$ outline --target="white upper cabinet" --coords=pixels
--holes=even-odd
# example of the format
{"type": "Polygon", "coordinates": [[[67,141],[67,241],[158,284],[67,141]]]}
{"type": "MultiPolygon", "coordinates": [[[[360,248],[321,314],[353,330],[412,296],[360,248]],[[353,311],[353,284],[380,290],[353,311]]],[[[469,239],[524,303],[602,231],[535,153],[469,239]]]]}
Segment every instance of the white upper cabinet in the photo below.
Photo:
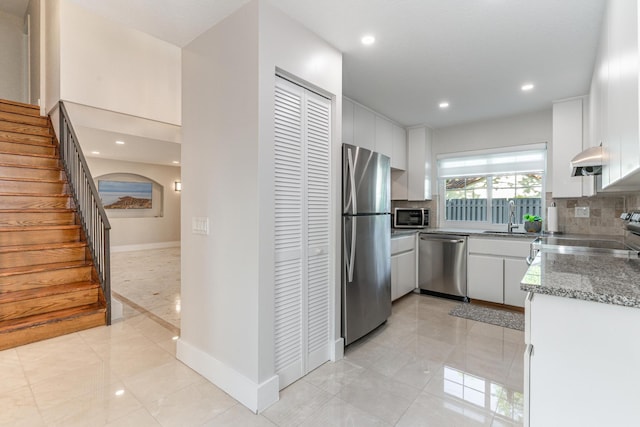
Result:
{"type": "Polygon", "coordinates": [[[375,151],[385,155],[393,159],[393,124],[388,120],[380,116],[375,115],[375,151]]]}
{"type": "Polygon", "coordinates": [[[594,194],[593,177],[571,177],[570,160],[587,146],[583,133],[584,126],[583,113],[587,103],[585,98],[581,97],[568,100],[554,102],[553,108],[552,165],[552,191],[553,197],[575,197],[590,196],[594,194]]]}
{"type": "Polygon", "coordinates": [[[400,170],[407,170],[407,145],[405,129],[371,110],[343,96],[342,127],[342,142],[362,147],[388,156],[391,160],[391,167],[400,170]]]}
{"type": "Polygon", "coordinates": [[[393,135],[392,142],[393,146],[392,148],[391,167],[396,169],[403,170],[407,170],[407,148],[406,133],[405,129],[397,125],[393,124],[393,130],[392,128],[393,135]]]}
{"type": "Polygon", "coordinates": [[[343,98],[342,111],[342,143],[354,145],[354,103],[347,98],[343,98]]]}
{"type": "Polygon", "coordinates": [[[431,200],[431,133],[429,128],[423,126],[414,128],[408,130],[407,156],[408,188],[408,200],[416,201],[427,200],[431,200]]]}
{"type": "Polygon", "coordinates": [[[375,144],[375,114],[370,110],[363,108],[356,104],[355,103],[354,112],[354,145],[374,151],[376,151],[375,144]]]}
{"type": "Polygon", "coordinates": [[[602,180],[602,189],[607,190],[636,190],[640,185],[639,107],[640,102],[638,81],[640,52],[638,41],[638,2],[623,0],[612,0],[607,3],[607,9],[603,23],[598,54],[594,70],[590,95],[594,98],[591,103],[592,137],[592,146],[602,145],[604,154],[602,180]]]}

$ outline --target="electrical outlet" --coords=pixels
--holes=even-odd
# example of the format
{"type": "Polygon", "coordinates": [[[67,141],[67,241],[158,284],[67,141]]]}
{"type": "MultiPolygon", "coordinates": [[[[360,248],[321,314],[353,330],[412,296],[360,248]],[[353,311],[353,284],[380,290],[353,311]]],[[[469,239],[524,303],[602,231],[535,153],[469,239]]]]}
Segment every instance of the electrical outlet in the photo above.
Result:
{"type": "Polygon", "coordinates": [[[589,218],[590,216],[590,208],[588,207],[575,207],[575,217],[578,218],[589,218]]]}

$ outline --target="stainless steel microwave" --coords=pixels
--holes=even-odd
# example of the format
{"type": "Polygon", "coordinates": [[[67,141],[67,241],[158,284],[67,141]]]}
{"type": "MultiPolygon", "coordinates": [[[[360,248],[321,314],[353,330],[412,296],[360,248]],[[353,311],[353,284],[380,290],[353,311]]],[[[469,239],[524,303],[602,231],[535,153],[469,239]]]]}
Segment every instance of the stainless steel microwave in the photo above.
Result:
{"type": "Polygon", "coordinates": [[[419,208],[395,208],[394,213],[394,228],[424,228],[429,226],[429,209],[419,208]]]}

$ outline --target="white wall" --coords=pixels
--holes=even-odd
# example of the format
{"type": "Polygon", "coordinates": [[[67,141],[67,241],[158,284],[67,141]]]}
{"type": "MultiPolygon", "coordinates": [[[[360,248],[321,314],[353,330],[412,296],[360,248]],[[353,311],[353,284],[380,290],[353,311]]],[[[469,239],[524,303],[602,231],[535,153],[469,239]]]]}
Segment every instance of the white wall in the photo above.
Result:
{"type": "Polygon", "coordinates": [[[128,218],[122,217],[122,212],[107,210],[107,214],[112,227],[111,234],[111,242],[112,250],[139,249],[172,246],[177,246],[180,241],[180,210],[181,194],[174,191],[174,182],[180,179],[181,169],[176,167],[94,158],[86,158],[89,168],[94,179],[107,174],[122,173],[141,175],[158,183],[164,187],[163,217],[146,217],[128,218]]]}
{"type": "MultiPolygon", "coordinates": [[[[182,168],[184,185],[182,210],[182,304],[181,335],[178,345],[178,357],[203,374],[251,409],[259,411],[278,397],[277,379],[274,375],[273,298],[273,140],[274,90],[276,67],[333,95],[334,139],[333,166],[340,171],[340,127],[342,84],[342,60],[339,52],[263,1],[254,0],[183,48],[183,123],[182,168]],[[191,234],[191,217],[209,217],[210,236],[191,234]]],[[[339,233],[339,211],[333,201],[335,224],[334,237],[339,233]]],[[[334,261],[339,265],[340,254],[339,240],[334,239],[334,261]]],[[[339,197],[339,172],[334,174],[333,192],[339,197]]],[[[334,265],[335,287],[340,289],[338,270],[334,265]]],[[[335,316],[339,320],[339,305],[335,316]]]]}
{"type": "Polygon", "coordinates": [[[231,379],[229,384],[220,384],[228,368],[249,383],[258,383],[258,263],[258,48],[258,7],[254,2],[236,12],[183,48],[183,138],[181,158],[183,168],[182,215],[181,337],[178,346],[178,357],[235,396],[240,392],[232,389],[239,379],[231,379]],[[210,235],[192,235],[191,222],[194,217],[209,218],[210,235]],[[204,372],[193,353],[201,352],[206,360],[200,363],[210,366],[213,372],[204,372]]]}
{"type": "MultiPolygon", "coordinates": [[[[536,112],[471,123],[436,129],[432,132],[432,160],[434,179],[433,194],[439,194],[439,189],[437,183],[437,155],[440,154],[479,150],[545,142],[549,143],[547,152],[551,154],[552,128],[552,109],[536,112]]],[[[551,159],[548,155],[548,170],[551,170],[551,159]]],[[[547,179],[547,187],[550,188],[551,182],[547,179]]]]}
{"type": "MultiPolygon", "coordinates": [[[[45,63],[44,90],[44,100],[41,99],[41,104],[45,106],[45,114],[49,113],[56,107],[60,97],[60,0],[47,0],[41,3],[41,7],[44,7],[44,14],[45,18],[44,22],[45,42],[45,63]]],[[[55,127],[59,121],[52,119],[55,127]]]]}
{"type": "Polygon", "coordinates": [[[0,99],[4,99],[22,102],[28,102],[27,91],[27,77],[26,62],[27,58],[26,39],[26,35],[23,30],[24,28],[24,20],[22,18],[0,11],[0,99]]]}
{"type": "Polygon", "coordinates": [[[173,124],[181,124],[181,53],[180,48],[136,30],[129,29],[117,23],[101,17],[68,0],[61,1],[60,67],[60,91],[62,99],[82,104],[173,124]]]}
{"type": "Polygon", "coordinates": [[[27,11],[27,13],[30,18],[30,26],[31,36],[29,50],[29,54],[30,68],[29,73],[30,97],[29,103],[37,105],[40,98],[41,90],[41,66],[43,63],[41,55],[44,53],[44,48],[41,49],[41,45],[44,46],[44,35],[43,26],[41,23],[42,15],[41,0],[30,0],[27,11]]]}

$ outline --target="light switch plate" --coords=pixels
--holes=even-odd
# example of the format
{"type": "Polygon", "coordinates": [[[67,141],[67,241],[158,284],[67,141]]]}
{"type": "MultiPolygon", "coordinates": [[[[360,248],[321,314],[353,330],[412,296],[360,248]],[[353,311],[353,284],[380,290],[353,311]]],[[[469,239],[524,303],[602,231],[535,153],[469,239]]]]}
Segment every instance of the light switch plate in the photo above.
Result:
{"type": "Polygon", "coordinates": [[[575,207],[575,217],[578,218],[589,218],[590,216],[590,208],[588,207],[575,207]]]}
{"type": "Polygon", "coordinates": [[[208,217],[192,217],[192,234],[207,235],[209,234],[209,221],[208,217]]]}

